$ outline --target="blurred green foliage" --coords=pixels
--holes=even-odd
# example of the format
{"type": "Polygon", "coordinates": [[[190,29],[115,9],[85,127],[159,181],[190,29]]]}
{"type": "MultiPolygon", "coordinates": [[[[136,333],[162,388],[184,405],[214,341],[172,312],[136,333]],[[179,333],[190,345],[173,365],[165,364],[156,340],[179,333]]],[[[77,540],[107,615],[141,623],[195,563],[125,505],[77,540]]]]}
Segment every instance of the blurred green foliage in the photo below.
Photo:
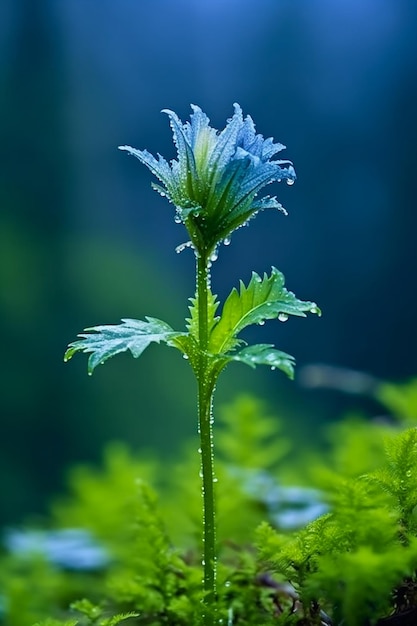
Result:
{"type": "MultiPolygon", "coordinates": [[[[279,418],[270,414],[265,405],[251,396],[242,396],[220,409],[217,421],[219,459],[216,465],[219,518],[219,611],[224,624],[248,626],[271,625],[318,625],[324,620],[334,625],[365,626],[388,624],[392,613],[397,618],[417,610],[417,432],[415,424],[417,380],[396,387],[408,389],[408,408],[403,402],[401,415],[395,413],[394,384],[380,386],[380,393],[387,396],[386,418],[369,419],[351,416],[328,428],[328,450],[299,449],[289,439],[279,418]],[[310,498],[308,489],[315,488],[315,499],[326,504],[327,511],[308,520],[299,517],[301,500],[290,505],[293,527],[274,510],[274,497],[284,498],[285,490],[293,490],[298,483],[306,501],[310,498]]],[[[1,605],[6,626],[53,626],[86,625],[107,626],[120,623],[184,626],[198,623],[201,584],[200,487],[196,438],[185,447],[181,460],[169,461],[154,454],[146,458],[130,452],[124,444],[107,446],[101,466],[77,466],[69,473],[69,490],[53,503],[50,516],[42,527],[49,532],[71,528],[87,531],[108,556],[106,561],[94,565],[87,545],[66,565],[58,544],[48,551],[41,543],[29,550],[11,549],[0,558],[1,605]]]]}

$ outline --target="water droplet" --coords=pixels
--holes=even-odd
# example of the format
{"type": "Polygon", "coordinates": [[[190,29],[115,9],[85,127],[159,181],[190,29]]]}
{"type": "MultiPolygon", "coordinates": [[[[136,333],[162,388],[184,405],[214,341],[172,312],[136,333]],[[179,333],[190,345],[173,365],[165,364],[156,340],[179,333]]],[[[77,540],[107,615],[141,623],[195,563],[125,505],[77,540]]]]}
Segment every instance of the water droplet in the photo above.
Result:
{"type": "Polygon", "coordinates": [[[189,358],[187,354],[183,354],[183,359],[188,360],[189,358]]]}
{"type": "Polygon", "coordinates": [[[278,316],[278,320],[282,322],[286,322],[287,321],[289,317],[288,315],[284,313],[280,313],[278,316]]]}
{"type": "Polygon", "coordinates": [[[412,476],[412,472],[413,471],[409,470],[406,472],[406,476],[408,477],[411,477],[412,476]]]}
{"type": "Polygon", "coordinates": [[[187,248],[193,248],[193,245],[191,241],[187,241],[179,245],[175,248],[175,252],[178,254],[180,253],[187,248]]]}
{"type": "Polygon", "coordinates": [[[218,482],[218,478],[216,477],[213,478],[213,483],[217,483],[218,482]]]}
{"type": "Polygon", "coordinates": [[[225,583],[225,587],[229,588],[231,586],[231,582],[230,581],[226,581],[225,583]]]}
{"type": "Polygon", "coordinates": [[[275,371],[276,369],[275,365],[274,367],[273,365],[271,368],[271,371],[275,371]]]}
{"type": "Polygon", "coordinates": [[[318,314],[319,313],[319,309],[317,305],[314,303],[313,303],[310,309],[310,312],[314,314],[318,314]]]}
{"type": "Polygon", "coordinates": [[[92,376],[92,371],[89,371],[88,374],[90,376],[92,376]]]}
{"type": "Polygon", "coordinates": [[[265,320],[260,320],[258,323],[258,325],[263,326],[265,324],[265,320]]]}
{"type": "Polygon", "coordinates": [[[180,224],[182,221],[180,216],[177,212],[174,217],[174,221],[176,224],[180,224]]]}
{"type": "Polygon", "coordinates": [[[223,240],[223,244],[226,246],[230,245],[231,241],[231,237],[227,237],[223,240]]]}
{"type": "Polygon", "coordinates": [[[212,262],[215,262],[218,258],[218,250],[217,248],[211,253],[210,257],[210,261],[212,262]]]}
{"type": "Polygon", "coordinates": [[[293,179],[287,178],[286,181],[287,185],[291,186],[292,185],[294,184],[295,180],[293,179]]]}
{"type": "Polygon", "coordinates": [[[202,452],[201,446],[199,449],[198,447],[198,453],[201,454],[202,452]]]}

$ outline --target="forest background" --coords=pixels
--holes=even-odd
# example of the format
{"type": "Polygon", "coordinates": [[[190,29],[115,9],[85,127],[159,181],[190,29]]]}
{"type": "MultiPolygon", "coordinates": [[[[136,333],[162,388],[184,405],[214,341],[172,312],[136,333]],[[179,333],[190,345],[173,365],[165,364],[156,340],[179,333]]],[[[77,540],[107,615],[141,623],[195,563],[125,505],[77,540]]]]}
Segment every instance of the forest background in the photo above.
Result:
{"type": "Polygon", "coordinates": [[[258,341],[269,341],[297,356],[298,374],[295,384],[270,371],[249,372],[238,366],[229,370],[218,389],[218,403],[231,400],[243,390],[264,398],[274,412],[288,419],[288,429],[295,440],[314,438],[321,423],[340,418],[347,411],[379,411],[372,401],[308,387],[308,366],[315,363],[351,368],[380,379],[401,381],[416,375],[417,332],[416,248],[417,144],[417,4],[412,0],[94,0],[2,0],[0,4],[0,407],[0,524],[15,524],[28,515],[42,515],[51,496],[61,490],[67,469],[77,461],[97,462],[107,441],[121,440],[145,454],[152,448],[172,457],[178,453],[183,439],[195,435],[194,384],[186,364],[173,352],[150,348],[138,364],[124,354],[90,378],[86,376],[86,359],[78,358],[64,367],[63,352],[80,328],[100,323],[116,323],[123,317],[158,316],[181,329],[186,298],[193,295],[194,262],[190,250],[176,256],[174,248],[185,240],[185,233],[174,221],[174,210],[150,188],[151,175],[139,163],[116,150],[119,144],[129,144],[174,158],[168,121],[159,111],[170,107],[186,120],[192,103],[202,106],[215,127],[223,127],[235,101],[256,120],[258,131],[289,146],[282,157],[293,160],[298,176],[296,186],[273,189],[290,214],[285,218],[271,210],[234,235],[231,246],[221,249],[222,264],[213,268],[213,289],[222,299],[241,276],[247,282],[251,273],[276,265],[300,298],[316,300],[323,311],[322,319],[294,320],[254,331],[258,341]]]}

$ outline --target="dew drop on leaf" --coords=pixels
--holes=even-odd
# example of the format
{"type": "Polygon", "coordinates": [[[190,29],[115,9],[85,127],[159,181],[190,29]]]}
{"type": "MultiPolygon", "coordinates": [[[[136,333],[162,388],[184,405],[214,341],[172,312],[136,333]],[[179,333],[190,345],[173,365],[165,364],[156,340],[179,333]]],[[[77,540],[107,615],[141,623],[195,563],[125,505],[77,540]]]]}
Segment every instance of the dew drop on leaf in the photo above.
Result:
{"type": "Polygon", "coordinates": [[[287,321],[289,317],[288,315],[284,313],[280,313],[278,316],[278,320],[282,322],[286,322],[287,321]]]}
{"type": "Polygon", "coordinates": [[[223,244],[226,246],[230,245],[231,241],[231,238],[230,237],[226,237],[223,241],[223,244]]]}
{"type": "Polygon", "coordinates": [[[180,215],[177,213],[176,215],[175,213],[174,220],[176,224],[180,224],[182,221],[180,215]]]}
{"type": "Polygon", "coordinates": [[[287,179],[286,180],[287,185],[291,186],[292,185],[293,185],[295,181],[292,179],[289,178],[287,179]]]}
{"type": "Polygon", "coordinates": [[[218,252],[217,248],[211,253],[210,257],[210,261],[212,262],[215,262],[218,258],[218,252]]]}
{"type": "Polygon", "coordinates": [[[258,326],[259,325],[261,326],[265,324],[265,320],[261,320],[258,322],[258,326]]]}

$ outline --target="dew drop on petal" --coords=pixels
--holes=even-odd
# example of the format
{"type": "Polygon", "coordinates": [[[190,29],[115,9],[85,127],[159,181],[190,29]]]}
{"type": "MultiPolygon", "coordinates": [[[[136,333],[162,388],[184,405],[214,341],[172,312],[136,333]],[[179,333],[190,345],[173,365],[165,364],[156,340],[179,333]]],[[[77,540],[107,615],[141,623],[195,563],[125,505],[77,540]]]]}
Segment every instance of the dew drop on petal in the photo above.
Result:
{"type": "Polygon", "coordinates": [[[282,322],[286,322],[287,321],[289,317],[288,315],[284,313],[280,313],[278,316],[278,320],[282,322]]]}

